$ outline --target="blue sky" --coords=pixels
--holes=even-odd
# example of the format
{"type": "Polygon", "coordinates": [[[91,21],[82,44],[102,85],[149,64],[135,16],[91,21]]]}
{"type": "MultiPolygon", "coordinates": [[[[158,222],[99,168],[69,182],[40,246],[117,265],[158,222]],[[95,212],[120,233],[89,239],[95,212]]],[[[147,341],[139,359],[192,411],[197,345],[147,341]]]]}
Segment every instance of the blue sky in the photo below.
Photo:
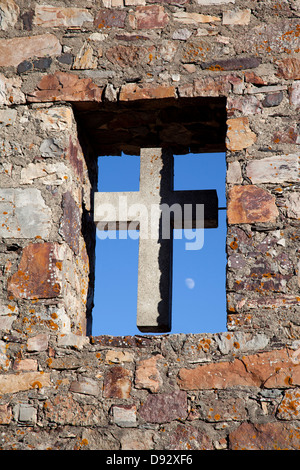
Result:
{"type": "MultiPolygon", "coordinates": [[[[200,250],[186,250],[184,236],[177,240],[174,236],[173,249],[172,327],[171,333],[214,333],[226,331],[225,267],[226,263],[225,243],[226,231],[226,210],[219,210],[219,228],[204,230],[204,247],[200,250]]],[[[92,334],[95,336],[103,334],[119,336],[142,334],[136,327],[137,277],[138,267],[138,241],[130,238],[120,240],[118,232],[113,234],[114,238],[104,240],[97,237],[96,244],[96,267],[95,306],[93,310],[93,327],[92,334]]],[[[216,154],[174,155],[174,190],[203,189],[217,189],[220,207],[226,207],[225,186],[226,165],[224,152],[216,154]]],[[[139,156],[124,156],[120,157],[99,157],[99,191],[139,191],[139,156]]]]}

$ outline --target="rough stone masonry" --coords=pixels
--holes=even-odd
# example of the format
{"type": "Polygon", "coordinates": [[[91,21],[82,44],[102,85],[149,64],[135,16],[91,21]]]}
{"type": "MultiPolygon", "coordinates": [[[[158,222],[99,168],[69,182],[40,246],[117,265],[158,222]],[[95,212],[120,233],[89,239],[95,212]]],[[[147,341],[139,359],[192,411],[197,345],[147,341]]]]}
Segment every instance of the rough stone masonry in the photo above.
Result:
{"type": "Polygon", "coordinates": [[[299,156],[300,60],[300,8],[298,0],[266,1],[214,0],[59,0],[0,0],[0,424],[0,448],[5,450],[126,449],[181,450],[300,449],[300,275],[299,246],[300,226],[299,156]],[[135,152],[144,146],[204,149],[208,151],[227,150],[227,212],[228,222],[227,253],[227,331],[214,334],[127,337],[89,336],[93,297],[95,228],[92,217],[97,178],[97,156],[108,152],[135,152]]]}

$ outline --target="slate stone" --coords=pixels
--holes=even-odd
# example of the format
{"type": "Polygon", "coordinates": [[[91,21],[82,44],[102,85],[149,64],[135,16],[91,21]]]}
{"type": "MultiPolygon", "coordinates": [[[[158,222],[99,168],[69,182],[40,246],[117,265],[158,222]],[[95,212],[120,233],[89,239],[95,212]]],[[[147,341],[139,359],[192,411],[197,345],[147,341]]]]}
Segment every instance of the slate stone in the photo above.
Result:
{"type": "Polygon", "coordinates": [[[57,60],[61,63],[68,65],[71,65],[73,62],[73,55],[70,53],[65,53],[58,57],[57,56],[57,60]]]}
{"type": "Polygon", "coordinates": [[[32,63],[26,60],[20,63],[17,68],[17,73],[20,74],[24,73],[32,69],[33,67],[32,63]]]}
{"type": "Polygon", "coordinates": [[[49,57],[45,57],[33,61],[33,65],[35,69],[37,69],[41,71],[44,71],[51,67],[52,59],[49,57]]]}
{"type": "Polygon", "coordinates": [[[34,11],[32,10],[29,11],[24,13],[21,17],[21,18],[23,22],[23,29],[26,31],[30,31],[32,30],[32,26],[34,14],[34,11]]]}
{"type": "Polygon", "coordinates": [[[62,155],[63,151],[57,144],[53,138],[48,138],[50,139],[45,139],[42,143],[40,147],[40,151],[43,158],[57,157],[61,155],[62,155]]]}
{"type": "Polygon", "coordinates": [[[262,105],[265,107],[270,107],[277,106],[282,102],[283,98],[283,92],[276,92],[278,93],[274,93],[268,94],[262,102],[262,105]]]}
{"type": "Polygon", "coordinates": [[[235,58],[223,60],[218,60],[207,63],[202,64],[202,68],[205,69],[220,71],[231,71],[250,69],[258,67],[261,63],[261,58],[257,57],[241,57],[239,58],[235,58]]]}

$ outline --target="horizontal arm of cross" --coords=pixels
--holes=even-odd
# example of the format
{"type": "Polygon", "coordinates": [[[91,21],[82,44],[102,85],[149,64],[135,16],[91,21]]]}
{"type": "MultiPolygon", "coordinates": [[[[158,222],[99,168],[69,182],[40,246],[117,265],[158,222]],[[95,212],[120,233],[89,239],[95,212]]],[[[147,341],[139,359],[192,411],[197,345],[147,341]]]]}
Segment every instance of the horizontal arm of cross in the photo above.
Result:
{"type": "Polygon", "coordinates": [[[184,223],[188,223],[190,228],[218,228],[218,198],[216,190],[181,190],[179,191],[173,191],[169,196],[166,202],[169,207],[180,207],[181,209],[171,214],[171,224],[173,228],[184,228],[184,223]],[[202,220],[199,219],[199,213],[196,208],[200,206],[203,206],[202,220]]]}
{"type": "Polygon", "coordinates": [[[139,224],[140,218],[137,210],[136,210],[136,201],[139,196],[139,192],[95,192],[94,215],[94,220],[99,230],[124,230],[132,228],[131,223],[135,221],[136,225],[139,224]]]}
{"type": "MultiPolygon", "coordinates": [[[[169,219],[172,228],[184,228],[184,224],[188,223],[190,228],[218,228],[218,199],[216,190],[189,190],[187,191],[176,191],[169,193],[169,197],[163,199],[157,198],[155,201],[161,212],[169,213],[169,219]],[[204,213],[200,220],[197,210],[198,206],[204,206],[204,213]]],[[[94,220],[97,224],[97,228],[102,230],[107,229],[117,230],[122,229],[139,228],[140,221],[145,217],[145,211],[151,216],[151,208],[149,204],[149,200],[143,198],[139,192],[99,192],[95,194],[95,211],[94,220]],[[136,221],[135,225],[131,223],[136,221]]]]}

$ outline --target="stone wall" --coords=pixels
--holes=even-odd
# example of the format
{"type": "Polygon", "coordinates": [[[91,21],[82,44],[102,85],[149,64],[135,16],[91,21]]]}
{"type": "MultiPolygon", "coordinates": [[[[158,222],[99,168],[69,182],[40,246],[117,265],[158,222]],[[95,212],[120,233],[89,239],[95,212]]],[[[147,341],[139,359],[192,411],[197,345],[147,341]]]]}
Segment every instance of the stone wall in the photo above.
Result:
{"type": "MultiPolygon", "coordinates": [[[[15,449],[146,449],[150,450],[249,449],[300,449],[300,322],[299,231],[300,205],[299,176],[300,38],[298,1],[190,0],[82,0],[78,1],[0,0],[0,419],[1,449],[15,449]],[[213,103],[226,105],[227,194],[228,198],[228,331],[214,334],[125,337],[90,337],[90,321],[93,302],[94,254],[93,195],[97,182],[97,155],[113,148],[112,140],[134,153],[147,126],[145,121],[136,122],[135,113],[143,109],[162,109],[167,102],[180,111],[186,99],[191,107],[200,100],[210,111],[198,126],[204,140],[203,126],[222,128],[220,117],[212,118],[213,103]]],[[[166,133],[162,114],[155,139],[170,142],[171,134],[188,145],[201,118],[197,117],[191,135],[177,113],[166,133]]],[[[216,150],[212,141],[203,143],[205,149],[216,150]]]]}

